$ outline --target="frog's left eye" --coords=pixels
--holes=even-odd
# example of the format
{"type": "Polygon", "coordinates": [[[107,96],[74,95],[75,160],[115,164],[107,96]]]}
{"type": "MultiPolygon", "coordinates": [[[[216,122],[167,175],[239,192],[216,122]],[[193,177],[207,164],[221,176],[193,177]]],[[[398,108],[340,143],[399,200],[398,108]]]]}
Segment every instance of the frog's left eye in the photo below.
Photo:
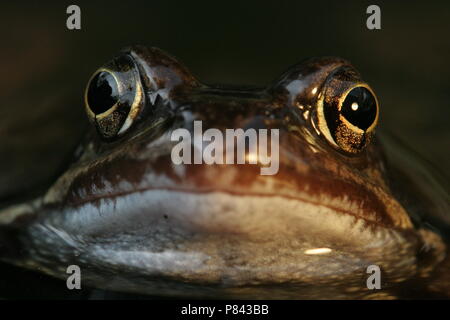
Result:
{"type": "Polygon", "coordinates": [[[351,85],[347,82],[337,81],[325,84],[325,88],[319,97],[317,110],[318,120],[318,127],[327,140],[333,145],[346,152],[351,153],[357,153],[363,150],[369,143],[373,135],[377,123],[379,110],[378,103],[375,95],[371,88],[365,83],[358,83],[351,85]]]}
{"type": "Polygon", "coordinates": [[[87,91],[87,99],[86,103],[90,110],[96,115],[101,114],[109,110],[114,107],[119,100],[119,96],[118,83],[117,79],[113,75],[113,74],[107,71],[98,71],[94,76],[90,82],[87,91]]]}
{"type": "Polygon", "coordinates": [[[86,111],[90,120],[95,126],[101,137],[108,139],[124,134],[132,125],[139,115],[144,104],[144,95],[142,86],[139,75],[131,60],[126,57],[121,57],[108,66],[101,68],[95,72],[89,81],[85,93],[85,101],[86,111]]]}

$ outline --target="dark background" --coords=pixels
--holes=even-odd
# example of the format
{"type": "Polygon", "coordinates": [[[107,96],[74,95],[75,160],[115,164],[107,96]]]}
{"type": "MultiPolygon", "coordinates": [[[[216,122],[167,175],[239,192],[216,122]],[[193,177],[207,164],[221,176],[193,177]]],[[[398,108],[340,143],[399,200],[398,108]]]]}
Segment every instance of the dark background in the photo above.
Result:
{"type": "Polygon", "coordinates": [[[134,1],[129,0],[120,2],[106,1],[64,1],[49,3],[37,1],[19,5],[1,2],[0,8],[0,204],[49,184],[61,169],[86,127],[82,96],[87,80],[94,71],[123,47],[134,43],[160,47],[186,64],[193,74],[206,83],[220,83],[266,85],[276,78],[291,65],[307,57],[329,55],[341,56],[350,60],[373,87],[381,102],[381,126],[391,131],[435,164],[445,175],[450,176],[450,150],[449,146],[450,94],[449,90],[450,58],[450,2],[424,1],[290,1],[134,1]],[[82,30],[66,30],[66,7],[74,3],[81,7],[82,30]],[[381,8],[382,29],[371,31],[366,28],[366,7],[371,4],[378,4],[381,8]]]}

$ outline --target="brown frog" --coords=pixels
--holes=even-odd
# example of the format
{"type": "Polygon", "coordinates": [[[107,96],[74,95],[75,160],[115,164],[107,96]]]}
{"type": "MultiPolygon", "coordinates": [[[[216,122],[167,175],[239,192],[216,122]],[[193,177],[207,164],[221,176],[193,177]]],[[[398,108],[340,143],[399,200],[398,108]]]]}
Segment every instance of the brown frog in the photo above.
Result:
{"type": "Polygon", "coordinates": [[[136,46],[124,50],[93,74],[86,87],[85,108],[92,127],[75,153],[72,163],[45,194],[31,201],[9,206],[0,211],[0,260],[65,279],[68,265],[80,266],[83,284],[92,287],[145,294],[182,297],[287,298],[403,298],[405,285],[412,285],[424,292],[447,297],[450,292],[445,272],[447,266],[445,237],[448,233],[450,210],[448,190],[433,170],[388,135],[374,134],[379,118],[379,102],[373,90],[347,60],[332,57],[312,58],[294,66],[266,88],[209,86],[200,82],[176,60],[159,49],[136,46]],[[261,175],[262,163],[226,164],[175,164],[171,153],[177,142],[171,137],[176,129],[194,132],[194,121],[201,121],[204,130],[251,129],[278,130],[278,171],[271,175],[261,175]],[[373,267],[381,273],[381,288],[367,288],[373,267]]]}

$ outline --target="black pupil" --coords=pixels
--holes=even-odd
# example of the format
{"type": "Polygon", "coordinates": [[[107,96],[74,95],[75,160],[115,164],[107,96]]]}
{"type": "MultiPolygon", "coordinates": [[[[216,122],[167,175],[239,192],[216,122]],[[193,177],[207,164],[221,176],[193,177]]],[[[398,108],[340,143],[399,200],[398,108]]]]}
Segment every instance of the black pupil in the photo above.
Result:
{"type": "Polygon", "coordinates": [[[377,107],[375,99],[371,92],[367,89],[363,87],[357,87],[350,91],[347,95],[342,106],[341,112],[344,117],[352,124],[363,130],[365,130],[371,126],[374,121],[376,117],[377,111],[377,107]]]}
{"type": "Polygon", "coordinates": [[[91,81],[89,87],[87,97],[89,106],[93,113],[100,114],[110,109],[118,100],[118,89],[116,81],[112,75],[108,72],[101,71],[91,81]]]}

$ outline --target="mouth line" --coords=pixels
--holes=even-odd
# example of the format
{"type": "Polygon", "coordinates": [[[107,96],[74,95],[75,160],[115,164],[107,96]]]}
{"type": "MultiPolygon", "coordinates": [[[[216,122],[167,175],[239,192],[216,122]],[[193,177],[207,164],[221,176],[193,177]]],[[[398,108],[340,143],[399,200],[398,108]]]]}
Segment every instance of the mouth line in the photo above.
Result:
{"type": "Polygon", "coordinates": [[[80,201],[69,202],[69,206],[76,207],[86,204],[91,204],[95,206],[102,200],[108,199],[113,200],[134,194],[144,193],[148,191],[161,191],[176,192],[197,195],[219,192],[233,196],[249,196],[269,198],[272,197],[281,197],[287,200],[292,200],[297,201],[311,205],[324,207],[338,213],[353,217],[357,219],[361,219],[366,223],[371,226],[384,228],[388,227],[397,230],[404,230],[397,227],[384,224],[370,219],[360,214],[355,213],[337,206],[334,206],[330,204],[325,204],[315,200],[304,197],[296,197],[291,195],[271,193],[253,192],[245,192],[245,193],[219,188],[202,188],[194,189],[170,187],[143,187],[139,188],[135,188],[131,190],[115,192],[114,194],[102,194],[94,196],[85,197],[80,201]]]}

